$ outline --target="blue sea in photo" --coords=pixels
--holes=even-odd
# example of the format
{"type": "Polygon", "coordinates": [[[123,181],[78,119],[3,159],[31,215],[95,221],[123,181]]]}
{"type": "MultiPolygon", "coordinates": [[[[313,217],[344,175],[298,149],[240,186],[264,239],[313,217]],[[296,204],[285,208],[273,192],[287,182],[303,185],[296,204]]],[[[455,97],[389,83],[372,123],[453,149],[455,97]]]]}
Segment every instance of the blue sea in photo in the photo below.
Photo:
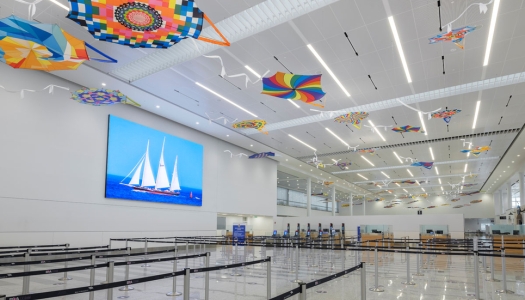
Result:
{"type": "Polygon", "coordinates": [[[202,145],[117,117],[110,115],[109,120],[106,180],[106,198],[123,199],[184,205],[202,206],[203,149],[202,145]],[[137,191],[132,187],[144,185],[152,189],[158,185],[160,191],[176,190],[180,195],[159,194],[143,191],[137,191]]]}

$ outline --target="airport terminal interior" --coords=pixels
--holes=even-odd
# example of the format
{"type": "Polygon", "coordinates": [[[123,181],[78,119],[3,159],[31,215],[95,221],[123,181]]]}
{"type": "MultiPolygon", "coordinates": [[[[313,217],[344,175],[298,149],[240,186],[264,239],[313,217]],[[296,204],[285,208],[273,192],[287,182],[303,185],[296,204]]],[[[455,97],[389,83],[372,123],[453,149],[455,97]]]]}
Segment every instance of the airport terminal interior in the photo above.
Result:
{"type": "Polygon", "coordinates": [[[525,0],[0,0],[0,300],[64,299],[69,300],[285,300],[365,300],[447,300],[460,299],[509,300],[525,299],[525,0]]]}

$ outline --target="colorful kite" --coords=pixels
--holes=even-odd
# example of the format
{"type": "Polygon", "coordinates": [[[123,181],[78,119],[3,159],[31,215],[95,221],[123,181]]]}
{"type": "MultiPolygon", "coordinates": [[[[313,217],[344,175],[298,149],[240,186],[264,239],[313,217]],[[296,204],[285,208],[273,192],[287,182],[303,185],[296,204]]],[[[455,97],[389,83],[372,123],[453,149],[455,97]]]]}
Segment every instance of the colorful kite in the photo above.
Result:
{"type": "Polygon", "coordinates": [[[452,116],[456,115],[458,113],[462,111],[458,109],[448,110],[449,109],[439,112],[435,112],[430,115],[432,119],[433,118],[438,118],[442,119],[447,123],[449,123],[452,116]]]}
{"type": "Polygon", "coordinates": [[[368,148],[366,149],[359,149],[358,152],[361,153],[367,153],[374,154],[376,150],[378,150],[381,148],[368,148]]]}
{"type": "Polygon", "coordinates": [[[492,148],[488,146],[478,146],[471,149],[465,149],[460,151],[463,153],[470,153],[473,155],[477,157],[478,156],[483,152],[488,151],[492,148]]]}
{"type": "Polygon", "coordinates": [[[120,103],[127,104],[135,106],[140,107],[140,105],[119,91],[117,90],[112,90],[97,88],[83,88],[71,93],[72,95],[71,99],[72,99],[80,103],[95,106],[111,105],[113,104],[120,103]]]}
{"type": "Polygon", "coordinates": [[[229,42],[208,17],[208,16],[199,9],[193,0],[173,0],[169,1],[149,0],[70,0],[70,10],[67,17],[85,28],[98,40],[129,46],[133,48],[167,48],[179,42],[183,39],[190,37],[206,42],[223,46],[230,46],[229,42]],[[200,36],[204,20],[208,22],[222,40],[221,41],[206,37],[200,36]]]}
{"type": "Polygon", "coordinates": [[[341,207],[348,207],[351,205],[348,203],[345,203],[341,204],[341,207]]]}
{"type": "Polygon", "coordinates": [[[14,68],[30,69],[47,71],[62,70],[75,70],[85,61],[90,59],[87,52],[86,46],[109,59],[107,60],[91,59],[102,62],[117,62],[117,61],[102,53],[83,41],[72,36],[63,30],[58,25],[52,24],[44,24],[23,19],[12,15],[6,18],[0,19],[0,61],[5,63],[14,68]]]}
{"type": "Polygon", "coordinates": [[[407,204],[410,204],[418,202],[420,200],[414,200],[407,202],[407,204]]]}
{"type": "Polygon", "coordinates": [[[420,127],[416,127],[409,125],[405,125],[407,126],[396,127],[392,128],[392,131],[401,133],[412,132],[417,132],[424,133],[424,131],[420,131],[420,127]]]}
{"type": "Polygon", "coordinates": [[[445,203],[440,206],[450,206],[450,204],[446,203],[445,203]]]}
{"type": "Polygon", "coordinates": [[[461,186],[466,187],[471,187],[475,185],[477,185],[477,183],[462,183],[461,186]]]}
{"type": "Polygon", "coordinates": [[[384,206],[384,208],[392,208],[395,206],[391,205],[386,205],[388,206],[384,206]]]}
{"type": "Polygon", "coordinates": [[[460,196],[468,196],[480,193],[479,191],[475,191],[473,192],[466,192],[460,193],[460,196]]]}
{"type": "Polygon", "coordinates": [[[350,162],[340,162],[340,160],[339,160],[335,162],[334,162],[333,166],[337,166],[338,167],[342,170],[348,169],[349,166],[353,164],[350,162]]]}
{"type": "Polygon", "coordinates": [[[450,200],[452,201],[450,202],[456,202],[460,201],[460,198],[455,198],[450,200]]]}
{"type": "Polygon", "coordinates": [[[271,77],[263,78],[263,91],[260,93],[264,94],[289,100],[298,100],[306,103],[307,104],[319,107],[324,108],[324,105],[312,102],[322,99],[325,94],[322,89],[321,84],[321,75],[297,75],[278,72],[271,77]]]}
{"type": "Polygon", "coordinates": [[[462,205],[458,205],[456,206],[452,207],[454,208],[461,208],[464,206],[462,205]]]}
{"type": "Polygon", "coordinates": [[[436,208],[436,206],[435,206],[430,206],[426,208],[431,209],[436,208]]]}
{"type": "Polygon", "coordinates": [[[335,182],[329,181],[325,181],[322,183],[326,186],[329,186],[333,184],[335,182]]]}
{"type": "Polygon", "coordinates": [[[263,132],[263,129],[267,123],[266,122],[265,120],[259,120],[255,119],[257,120],[246,120],[239,122],[234,123],[231,127],[238,129],[240,128],[245,129],[256,129],[260,132],[267,135],[269,133],[267,132],[263,132]]]}
{"type": "Polygon", "coordinates": [[[362,129],[360,125],[362,120],[363,120],[369,116],[369,112],[352,112],[340,116],[333,119],[337,122],[342,123],[349,123],[351,124],[358,129],[362,129]]]}
{"type": "Polygon", "coordinates": [[[472,204],[480,203],[483,201],[481,200],[473,200],[469,202],[472,204]]]}
{"type": "Polygon", "coordinates": [[[422,184],[428,183],[428,181],[423,181],[407,180],[402,180],[400,181],[394,181],[391,183],[397,184],[395,183],[400,184],[413,184],[417,183],[422,184]]]}
{"type": "Polygon", "coordinates": [[[430,170],[431,169],[432,169],[434,162],[415,162],[410,165],[412,166],[419,167],[423,167],[430,170]]]}
{"type": "Polygon", "coordinates": [[[271,152],[264,152],[260,153],[254,154],[248,157],[248,159],[256,159],[268,157],[274,157],[275,155],[275,153],[271,152]]]}
{"type": "Polygon", "coordinates": [[[457,46],[461,49],[464,49],[462,42],[465,36],[476,29],[478,27],[472,26],[465,26],[455,29],[454,29],[446,33],[442,33],[438,34],[437,35],[430,38],[429,39],[430,44],[434,44],[438,42],[445,41],[451,41],[457,46]]]}

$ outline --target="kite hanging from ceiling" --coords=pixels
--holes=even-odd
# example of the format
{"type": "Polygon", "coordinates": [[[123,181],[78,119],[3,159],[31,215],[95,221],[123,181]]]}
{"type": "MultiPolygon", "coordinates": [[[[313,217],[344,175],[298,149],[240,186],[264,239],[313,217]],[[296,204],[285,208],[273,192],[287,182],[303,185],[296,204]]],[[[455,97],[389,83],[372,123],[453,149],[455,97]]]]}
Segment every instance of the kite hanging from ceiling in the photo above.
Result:
{"type": "Polygon", "coordinates": [[[369,116],[369,112],[351,112],[346,114],[345,114],[335,118],[334,121],[338,122],[339,123],[349,123],[351,124],[358,129],[362,129],[360,125],[362,121],[363,120],[369,116]]]}
{"type": "Polygon", "coordinates": [[[310,105],[324,108],[324,105],[313,102],[319,100],[324,97],[325,93],[322,89],[321,82],[321,75],[298,75],[278,72],[271,77],[263,77],[263,89],[261,93],[264,94],[289,100],[298,100],[310,105]]]}
{"type": "Polygon", "coordinates": [[[247,158],[250,159],[256,159],[268,157],[274,157],[276,156],[275,153],[271,152],[263,152],[261,153],[257,153],[252,155],[247,158]]]}
{"type": "Polygon", "coordinates": [[[447,108],[446,110],[439,112],[435,112],[431,114],[431,118],[443,119],[446,123],[449,123],[451,119],[451,117],[462,111],[458,109],[448,110],[447,108]]]}
{"type": "Polygon", "coordinates": [[[456,46],[463,50],[464,49],[464,45],[462,43],[466,35],[472,32],[479,27],[473,26],[465,26],[455,29],[454,29],[446,33],[441,33],[429,38],[429,44],[434,44],[443,41],[449,41],[453,42],[456,46]]]}
{"type": "Polygon", "coordinates": [[[221,46],[230,46],[229,42],[204,12],[201,11],[193,0],[172,0],[168,1],[150,0],[69,0],[70,10],[67,17],[87,29],[96,39],[137,48],[168,48],[184,39],[189,37],[221,46]],[[204,20],[206,20],[222,40],[201,36],[204,20]]]}
{"type": "Polygon", "coordinates": [[[415,127],[410,125],[406,125],[404,126],[396,127],[392,128],[392,131],[401,133],[414,132],[425,133],[424,131],[420,130],[420,127],[415,127]]]}
{"type": "Polygon", "coordinates": [[[71,93],[73,94],[71,98],[72,99],[80,103],[95,106],[111,105],[113,104],[120,103],[132,105],[140,108],[140,105],[119,91],[117,90],[111,90],[99,88],[83,88],[71,93]]]}
{"type": "Polygon", "coordinates": [[[478,146],[471,149],[469,149],[461,150],[462,153],[470,153],[473,155],[477,157],[478,156],[483,152],[489,151],[492,148],[488,146],[478,146]]]}
{"type": "Polygon", "coordinates": [[[267,123],[266,122],[265,120],[255,119],[257,120],[246,120],[234,123],[231,127],[238,129],[256,129],[260,132],[267,135],[268,133],[269,132],[264,132],[263,129],[267,123]]]}
{"type": "Polygon", "coordinates": [[[434,162],[415,162],[411,164],[411,166],[418,167],[423,167],[430,170],[431,169],[432,169],[434,162]]]}

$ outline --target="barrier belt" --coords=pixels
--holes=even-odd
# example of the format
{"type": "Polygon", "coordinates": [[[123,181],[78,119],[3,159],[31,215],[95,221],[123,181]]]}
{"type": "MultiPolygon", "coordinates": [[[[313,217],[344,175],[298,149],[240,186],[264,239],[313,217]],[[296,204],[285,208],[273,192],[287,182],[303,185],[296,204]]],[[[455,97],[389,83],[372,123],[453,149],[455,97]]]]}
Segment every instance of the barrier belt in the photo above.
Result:
{"type": "MultiPolygon", "coordinates": [[[[31,249],[32,253],[36,252],[40,252],[59,251],[72,251],[79,250],[98,249],[109,248],[109,246],[105,245],[107,246],[99,246],[85,247],[69,248],[65,248],[45,249],[31,249]]],[[[27,252],[28,249],[19,249],[15,250],[7,251],[0,252],[0,254],[11,253],[23,253],[27,252]]]]}
{"type": "Polygon", "coordinates": [[[63,252],[49,253],[37,253],[33,254],[31,253],[30,257],[41,256],[45,256],[60,255],[79,254],[94,253],[107,252],[124,251],[128,249],[126,248],[116,248],[112,249],[108,249],[92,250],[83,251],[77,250],[63,252]]]}
{"type": "Polygon", "coordinates": [[[195,269],[191,269],[190,273],[195,273],[208,272],[221,270],[235,268],[252,265],[270,261],[270,259],[266,258],[267,259],[263,259],[256,261],[246,262],[228,265],[218,266],[205,268],[195,269]]]}
{"type": "Polygon", "coordinates": [[[292,290],[275,297],[274,297],[269,300],[282,300],[287,299],[291,297],[300,293],[301,293],[301,287],[299,287],[292,290]]]}
{"type": "Polygon", "coordinates": [[[14,246],[4,247],[0,247],[0,249],[13,249],[28,248],[26,249],[32,248],[36,248],[53,247],[64,247],[68,245],[66,244],[60,244],[56,245],[42,245],[24,246],[14,246]]]}
{"type": "Polygon", "coordinates": [[[362,266],[360,265],[358,265],[351,268],[332,275],[328,276],[324,278],[313,281],[306,284],[306,288],[308,289],[327,282],[345,275],[354,271],[361,268],[362,266]]]}
{"type": "Polygon", "coordinates": [[[5,258],[11,258],[18,257],[22,257],[25,255],[23,254],[11,254],[13,255],[8,255],[0,256],[0,259],[5,258]]]}
{"type": "Polygon", "coordinates": [[[114,265],[117,266],[129,265],[140,264],[160,262],[178,260],[182,260],[201,257],[205,257],[206,255],[204,252],[203,254],[199,254],[187,256],[179,257],[170,257],[164,258],[150,259],[137,261],[133,261],[115,262],[114,265]]]}

